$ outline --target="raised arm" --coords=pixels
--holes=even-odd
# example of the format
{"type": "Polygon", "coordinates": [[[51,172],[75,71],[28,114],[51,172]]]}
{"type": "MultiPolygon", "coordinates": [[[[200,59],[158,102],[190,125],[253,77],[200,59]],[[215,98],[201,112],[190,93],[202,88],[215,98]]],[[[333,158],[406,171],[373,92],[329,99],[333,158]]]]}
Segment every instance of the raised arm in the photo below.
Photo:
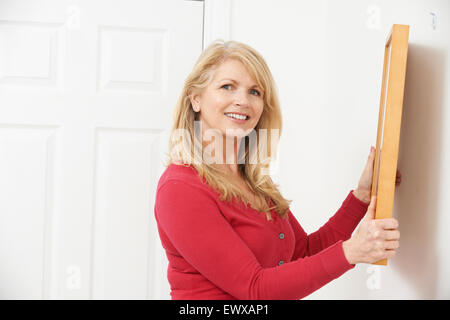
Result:
{"type": "Polygon", "coordinates": [[[352,189],[337,212],[317,231],[308,235],[305,232],[293,215],[289,211],[289,217],[292,228],[296,237],[296,245],[293,260],[313,255],[334,244],[340,241],[344,241],[351,237],[353,232],[367,211],[368,205],[354,196],[352,189]]]}
{"type": "Polygon", "coordinates": [[[214,199],[206,192],[199,187],[182,181],[170,180],[160,187],[157,193],[155,212],[158,225],[181,256],[199,272],[210,281],[226,292],[238,299],[299,299],[313,292],[353,267],[346,259],[340,241],[317,254],[270,268],[263,268],[247,245],[235,232],[218,208],[214,199]]]}

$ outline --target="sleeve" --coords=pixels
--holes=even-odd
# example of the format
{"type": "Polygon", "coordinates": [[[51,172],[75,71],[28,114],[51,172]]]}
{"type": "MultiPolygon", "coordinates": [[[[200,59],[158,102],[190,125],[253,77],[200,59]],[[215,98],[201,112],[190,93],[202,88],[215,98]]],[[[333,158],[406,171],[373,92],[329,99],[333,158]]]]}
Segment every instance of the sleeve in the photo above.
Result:
{"type": "Polygon", "coordinates": [[[296,245],[292,261],[307,256],[311,256],[340,241],[344,241],[350,238],[353,232],[365,214],[369,205],[356,198],[353,194],[353,190],[352,189],[334,216],[329,219],[327,223],[314,233],[309,235],[308,236],[290,211],[289,214],[289,219],[296,238],[296,245]]]}
{"type": "Polygon", "coordinates": [[[169,180],[158,189],[155,206],[157,223],[165,233],[180,254],[190,264],[207,279],[226,292],[238,299],[248,300],[283,299],[289,300],[303,298],[355,266],[349,264],[344,255],[341,241],[315,255],[270,268],[263,268],[247,245],[236,233],[220,211],[213,197],[199,187],[182,181],[169,180]]]}

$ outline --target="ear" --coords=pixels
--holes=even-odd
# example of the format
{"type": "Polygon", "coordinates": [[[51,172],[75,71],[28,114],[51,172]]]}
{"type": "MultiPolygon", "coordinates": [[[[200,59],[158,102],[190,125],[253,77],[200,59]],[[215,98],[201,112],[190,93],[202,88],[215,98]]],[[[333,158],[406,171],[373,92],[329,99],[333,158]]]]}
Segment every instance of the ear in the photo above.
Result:
{"type": "Polygon", "coordinates": [[[199,95],[197,94],[190,94],[189,96],[192,107],[195,112],[199,112],[200,110],[199,95]]]}

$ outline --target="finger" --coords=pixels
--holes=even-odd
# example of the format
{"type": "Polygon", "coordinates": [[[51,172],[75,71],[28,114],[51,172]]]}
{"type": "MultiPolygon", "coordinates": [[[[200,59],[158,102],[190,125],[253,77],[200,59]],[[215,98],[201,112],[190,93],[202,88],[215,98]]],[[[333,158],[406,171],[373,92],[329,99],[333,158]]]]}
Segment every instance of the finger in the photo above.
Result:
{"type": "Polygon", "coordinates": [[[373,170],[373,167],[375,155],[375,150],[371,145],[371,148],[366,164],[365,170],[373,170]]]}
{"type": "Polygon", "coordinates": [[[375,148],[371,147],[371,150],[368,157],[367,163],[367,167],[371,168],[372,167],[373,167],[375,155],[375,148]]]}
{"type": "Polygon", "coordinates": [[[393,250],[385,250],[385,253],[384,258],[387,259],[393,259],[395,257],[396,253],[395,249],[391,249],[393,250]]]}
{"type": "Polygon", "coordinates": [[[369,156],[374,157],[376,153],[376,149],[372,146],[371,145],[370,152],[369,156]]]}
{"type": "Polygon", "coordinates": [[[379,227],[385,230],[396,229],[397,229],[399,224],[397,220],[394,218],[388,218],[386,219],[380,219],[376,221],[378,227],[379,227]]]}
{"type": "Polygon", "coordinates": [[[393,241],[386,241],[384,242],[384,246],[385,250],[394,250],[398,248],[399,248],[399,241],[395,240],[391,240],[393,241]]]}
{"type": "Polygon", "coordinates": [[[397,230],[385,230],[380,234],[381,236],[381,237],[387,241],[395,240],[399,240],[400,236],[400,232],[397,230]]]}
{"type": "Polygon", "coordinates": [[[371,199],[370,203],[368,208],[364,219],[368,220],[372,220],[375,218],[376,200],[376,196],[372,196],[371,199]]]}

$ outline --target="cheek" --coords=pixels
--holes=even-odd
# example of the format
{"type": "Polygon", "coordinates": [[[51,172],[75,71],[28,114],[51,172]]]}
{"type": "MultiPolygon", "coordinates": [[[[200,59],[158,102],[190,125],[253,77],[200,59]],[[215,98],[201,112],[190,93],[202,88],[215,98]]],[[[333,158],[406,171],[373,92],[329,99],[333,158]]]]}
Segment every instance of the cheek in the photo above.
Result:
{"type": "Polygon", "coordinates": [[[209,117],[214,116],[214,115],[218,110],[221,104],[220,104],[221,99],[219,96],[215,95],[210,95],[206,97],[205,97],[201,105],[202,110],[201,110],[204,115],[208,115],[209,117]]]}
{"type": "Polygon", "coordinates": [[[261,116],[263,112],[264,107],[264,103],[260,103],[260,105],[259,103],[256,109],[257,119],[259,122],[259,119],[261,116]]]}
{"type": "Polygon", "coordinates": [[[223,112],[223,110],[228,108],[231,103],[230,98],[225,95],[218,93],[217,94],[209,96],[207,100],[206,105],[208,109],[209,112],[217,113],[219,112],[223,112]]]}

